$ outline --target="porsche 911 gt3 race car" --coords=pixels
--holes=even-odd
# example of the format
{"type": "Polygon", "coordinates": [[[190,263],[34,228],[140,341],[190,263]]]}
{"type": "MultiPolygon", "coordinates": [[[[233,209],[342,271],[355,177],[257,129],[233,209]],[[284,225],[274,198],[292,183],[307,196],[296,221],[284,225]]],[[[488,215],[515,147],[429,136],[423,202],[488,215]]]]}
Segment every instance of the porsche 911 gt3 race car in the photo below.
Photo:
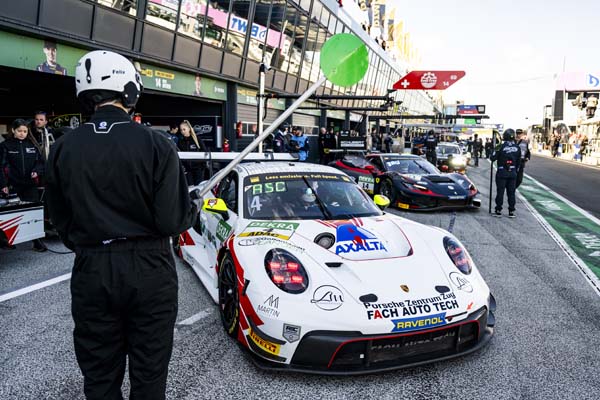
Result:
{"type": "Polygon", "coordinates": [[[376,153],[365,156],[355,155],[347,156],[330,164],[354,177],[355,181],[367,192],[373,194],[383,194],[389,198],[392,205],[402,209],[413,210],[429,210],[471,208],[478,208],[481,203],[478,197],[479,191],[466,175],[454,173],[443,174],[430,163],[421,157],[407,154],[376,153]]]}
{"type": "MultiPolygon", "coordinates": [[[[449,358],[474,351],[488,342],[493,333],[495,300],[468,253],[458,239],[444,230],[423,225],[381,211],[369,196],[346,175],[331,167],[301,163],[242,163],[223,179],[216,190],[203,198],[203,209],[195,226],[180,237],[180,254],[199,277],[218,307],[224,329],[253,355],[253,359],[260,367],[328,374],[351,374],[387,370],[449,358]]],[[[375,201],[384,207],[387,199],[377,195],[375,201]]]]}

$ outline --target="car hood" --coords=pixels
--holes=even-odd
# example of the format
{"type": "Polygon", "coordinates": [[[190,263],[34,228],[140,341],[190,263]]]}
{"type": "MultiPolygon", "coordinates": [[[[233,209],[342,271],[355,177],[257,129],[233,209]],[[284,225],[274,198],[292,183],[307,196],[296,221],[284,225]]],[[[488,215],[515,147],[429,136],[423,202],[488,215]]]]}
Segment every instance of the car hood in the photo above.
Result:
{"type": "MultiPolygon", "coordinates": [[[[392,327],[392,320],[425,315],[440,316],[448,322],[466,317],[467,313],[485,304],[489,291],[475,267],[468,277],[459,272],[446,253],[443,244],[443,237],[452,235],[440,229],[429,227],[387,214],[380,217],[363,218],[343,221],[291,221],[286,233],[283,225],[271,229],[266,237],[253,233],[254,238],[241,236],[247,232],[256,232],[256,226],[251,227],[252,223],[238,236],[236,248],[249,265],[262,258],[270,248],[280,247],[294,254],[308,270],[310,287],[303,295],[290,295],[285,299],[293,305],[294,319],[302,315],[308,320],[324,317],[319,326],[328,326],[329,311],[336,310],[348,318],[336,319],[335,329],[355,329],[357,321],[372,321],[375,325],[360,326],[362,331],[372,333],[389,331],[392,327]],[[313,242],[321,234],[332,234],[337,242],[327,250],[313,242]],[[380,241],[386,249],[358,250],[354,246],[362,242],[380,241]],[[346,251],[349,247],[343,245],[343,251],[336,246],[352,243],[352,250],[346,251]]],[[[262,274],[254,280],[265,279],[262,274]]]]}
{"type": "Polygon", "coordinates": [[[355,218],[348,220],[326,220],[308,221],[299,227],[297,234],[306,240],[314,243],[317,238],[325,235],[335,240],[334,244],[327,250],[343,260],[350,260],[357,261],[391,259],[406,257],[411,253],[411,246],[406,236],[400,227],[391,220],[384,217],[369,217],[367,218],[355,218]]]}

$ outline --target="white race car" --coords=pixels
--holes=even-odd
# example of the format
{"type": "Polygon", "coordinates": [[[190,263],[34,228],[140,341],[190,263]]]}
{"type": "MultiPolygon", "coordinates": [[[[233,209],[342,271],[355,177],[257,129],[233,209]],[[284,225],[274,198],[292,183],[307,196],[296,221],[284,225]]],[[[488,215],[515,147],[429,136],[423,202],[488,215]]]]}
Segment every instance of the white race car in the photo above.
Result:
{"type": "Polygon", "coordinates": [[[0,199],[0,248],[14,248],[15,245],[36,239],[45,237],[44,226],[43,204],[39,202],[26,202],[22,201],[15,195],[11,195],[9,199],[0,199]]]}
{"type": "MultiPolygon", "coordinates": [[[[370,197],[345,174],[331,167],[303,163],[260,162],[240,164],[221,182],[215,192],[205,196],[203,209],[195,226],[180,236],[180,254],[196,273],[219,308],[224,329],[251,352],[258,366],[330,374],[352,374],[392,369],[444,359],[471,352],[486,344],[493,334],[495,300],[469,255],[457,238],[444,230],[427,226],[381,211],[370,197]]],[[[376,196],[375,202],[385,201],[384,196],[376,196]]]]}

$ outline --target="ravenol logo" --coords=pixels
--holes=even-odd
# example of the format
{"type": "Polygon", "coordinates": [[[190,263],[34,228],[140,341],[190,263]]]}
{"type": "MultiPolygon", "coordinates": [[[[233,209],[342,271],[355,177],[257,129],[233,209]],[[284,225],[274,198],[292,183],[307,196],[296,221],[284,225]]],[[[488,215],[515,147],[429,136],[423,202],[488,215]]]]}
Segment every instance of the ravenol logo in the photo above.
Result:
{"type": "Polygon", "coordinates": [[[398,319],[390,321],[394,324],[393,332],[407,332],[411,331],[431,328],[444,325],[446,324],[445,313],[438,314],[422,317],[409,318],[405,319],[398,319]]]}
{"type": "Polygon", "coordinates": [[[373,234],[364,228],[351,224],[345,224],[337,226],[336,231],[337,244],[335,252],[338,254],[353,252],[368,251],[387,251],[383,243],[373,234]]]}

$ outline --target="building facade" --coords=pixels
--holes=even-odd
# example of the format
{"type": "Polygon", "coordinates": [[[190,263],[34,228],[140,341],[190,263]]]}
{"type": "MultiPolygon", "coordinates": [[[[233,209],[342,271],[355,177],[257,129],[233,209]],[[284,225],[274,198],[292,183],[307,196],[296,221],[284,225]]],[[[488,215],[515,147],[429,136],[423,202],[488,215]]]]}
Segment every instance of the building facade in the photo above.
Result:
{"type": "MultiPolygon", "coordinates": [[[[76,103],[73,78],[76,61],[87,51],[97,49],[114,50],[132,59],[142,75],[145,92],[137,108],[144,121],[160,128],[187,118],[202,134],[213,135],[218,129],[230,141],[233,149],[239,149],[250,141],[256,120],[256,97],[260,62],[266,63],[270,68],[266,75],[266,90],[271,93],[288,94],[303,93],[320,75],[319,55],[323,43],[335,33],[353,33],[365,41],[369,49],[369,68],[364,79],[352,88],[342,88],[327,82],[317,93],[327,95],[351,95],[346,99],[327,102],[330,107],[358,108],[379,107],[382,101],[351,99],[352,95],[386,95],[392,86],[407,70],[386,52],[336,0],[21,0],[0,2],[0,96],[4,107],[0,111],[0,125],[6,126],[15,117],[31,117],[35,110],[45,110],[56,122],[77,121],[79,109],[76,103]],[[242,124],[242,137],[235,130],[239,120],[242,124]]],[[[367,130],[364,111],[322,109],[310,103],[295,112],[289,123],[303,127],[307,134],[316,133],[319,126],[329,126],[339,129],[367,130]]],[[[406,113],[431,114],[436,111],[431,97],[424,93],[398,91],[390,95],[401,102],[406,113]]],[[[270,99],[265,124],[271,124],[292,100],[270,99]]],[[[220,139],[209,143],[217,150],[222,144],[220,139]]],[[[390,108],[390,114],[399,112],[390,108]]]]}

